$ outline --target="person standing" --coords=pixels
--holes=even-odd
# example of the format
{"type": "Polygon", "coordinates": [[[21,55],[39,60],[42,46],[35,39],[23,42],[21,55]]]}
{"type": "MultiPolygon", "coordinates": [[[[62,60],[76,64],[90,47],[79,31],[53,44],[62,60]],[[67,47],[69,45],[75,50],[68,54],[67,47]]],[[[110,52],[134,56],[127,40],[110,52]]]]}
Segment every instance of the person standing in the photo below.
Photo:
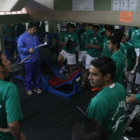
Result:
{"type": "Polygon", "coordinates": [[[86,114],[87,113],[88,118],[93,119],[97,121],[102,125],[103,125],[109,135],[109,140],[122,140],[123,138],[124,119],[125,115],[124,113],[125,107],[125,90],[123,86],[119,83],[113,83],[112,81],[115,74],[116,68],[114,61],[111,58],[107,57],[101,57],[91,62],[91,66],[89,70],[89,74],[90,73],[88,78],[92,87],[99,87],[99,91],[100,90],[98,94],[92,98],[88,106],[87,110],[86,114]]]}
{"type": "Polygon", "coordinates": [[[22,113],[21,109],[20,104],[17,87],[13,83],[5,81],[5,75],[9,73],[10,71],[10,61],[6,59],[6,57],[0,50],[0,140],[25,140],[25,137],[23,133],[21,132],[20,127],[19,120],[22,119],[22,113]]]}
{"type": "Polygon", "coordinates": [[[121,51],[120,50],[120,42],[121,40],[119,36],[118,35],[116,36],[112,36],[108,38],[108,47],[109,49],[112,53],[111,57],[113,61],[114,61],[116,65],[116,69],[115,76],[113,81],[115,81],[121,83],[123,86],[124,84],[124,75],[125,63],[125,59],[121,51]]]}
{"type": "Polygon", "coordinates": [[[75,67],[73,67],[76,63],[76,46],[80,45],[79,44],[79,41],[78,36],[76,31],[75,33],[75,28],[74,24],[68,23],[67,26],[67,31],[62,32],[60,35],[59,44],[62,45],[62,49],[59,55],[57,60],[59,64],[61,64],[62,65],[64,60],[66,59],[67,60],[67,64],[69,67],[69,77],[71,77],[73,72],[73,68],[75,67]]]}
{"type": "Polygon", "coordinates": [[[40,44],[39,41],[38,37],[35,35],[36,29],[36,24],[34,23],[29,23],[28,28],[29,29],[19,37],[17,46],[19,54],[21,58],[21,60],[25,59],[27,56],[31,55],[31,57],[24,62],[25,74],[25,88],[28,95],[30,95],[32,94],[31,83],[32,77],[33,79],[34,87],[33,91],[37,93],[41,93],[43,91],[40,88],[40,67],[41,63],[39,59],[39,55],[38,51],[35,47],[39,45],[40,44]]]}
{"type": "Polygon", "coordinates": [[[105,36],[103,36],[101,37],[102,43],[102,50],[103,48],[102,56],[106,57],[110,57],[112,54],[112,53],[108,48],[108,37],[112,36],[113,34],[114,29],[113,28],[112,26],[107,26],[105,29],[105,36]]]}

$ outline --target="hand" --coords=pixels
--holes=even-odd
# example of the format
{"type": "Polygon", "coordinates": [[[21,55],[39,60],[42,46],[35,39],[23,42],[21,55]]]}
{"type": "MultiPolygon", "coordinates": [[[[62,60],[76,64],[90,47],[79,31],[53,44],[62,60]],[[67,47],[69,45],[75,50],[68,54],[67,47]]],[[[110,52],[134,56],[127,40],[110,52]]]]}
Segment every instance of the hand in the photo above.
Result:
{"type": "Polygon", "coordinates": [[[9,128],[8,127],[6,128],[0,128],[0,132],[6,133],[10,132],[9,128]]]}
{"type": "Polygon", "coordinates": [[[30,52],[28,53],[33,53],[34,51],[33,47],[32,49],[31,47],[28,51],[30,52]]]}
{"type": "Polygon", "coordinates": [[[20,134],[21,138],[21,140],[26,140],[26,138],[24,134],[24,133],[21,132],[20,134]]]}
{"type": "Polygon", "coordinates": [[[135,70],[130,73],[135,76],[137,72],[136,68],[135,70]]]}

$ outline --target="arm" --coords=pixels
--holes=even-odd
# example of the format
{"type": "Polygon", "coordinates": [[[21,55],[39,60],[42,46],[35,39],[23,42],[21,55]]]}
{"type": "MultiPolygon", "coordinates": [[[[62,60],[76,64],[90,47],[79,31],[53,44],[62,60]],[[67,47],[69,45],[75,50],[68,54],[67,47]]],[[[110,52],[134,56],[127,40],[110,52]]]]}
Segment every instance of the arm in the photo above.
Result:
{"type": "Polygon", "coordinates": [[[126,98],[126,103],[129,104],[138,103],[138,101],[135,94],[130,94],[130,96],[126,98]]]}
{"type": "Polygon", "coordinates": [[[98,50],[100,50],[102,48],[98,45],[89,44],[85,46],[88,48],[94,48],[98,50]]]}
{"type": "Polygon", "coordinates": [[[13,136],[15,139],[16,140],[23,140],[21,139],[20,130],[20,126],[18,121],[13,121],[15,122],[8,123],[8,127],[10,131],[10,132],[13,136]]]}
{"type": "Polygon", "coordinates": [[[7,93],[5,97],[5,105],[7,117],[8,128],[10,132],[16,140],[22,140],[21,136],[19,135],[21,135],[20,126],[18,120],[20,120],[22,118],[22,114],[21,110],[19,97],[17,89],[15,85],[10,83],[8,86],[7,93]]]}
{"type": "Polygon", "coordinates": [[[6,133],[10,132],[9,128],[0,128],[0,132],[5,133],[6,133]]]}
{"type": "Polygon", "coordinates": [[[66,45],[66,43],[61,41],[59,41],[59,44],[62,45],[66,45]]]}
{"type": "Polygon", "coordinates": [[[20,36],[18,40],[17,47],[19,53],[22,54],[28,54],[29,53],[27,48],[25,48],[23,38],[23,36],[20,36]]]}
{"type": "Polygon", "coordinates": [[[0,128],[0,132],[5,133],[9,133],[9,132],[13,135],[16,140],[26,140],[25,136],[21,131],[20,133],[20,129],[18,121],[14,121],[16,122],[12,122],[8,124],[8,128],[0,128]]]}
{"type": "Polygon", "coordinates": [[[59,40],[59,44],[63,46],[64,45],[65,47],[66,43],[65,41],[64,43],[64,38],[65,34],[63,31],[60,35],[59,40]]]}

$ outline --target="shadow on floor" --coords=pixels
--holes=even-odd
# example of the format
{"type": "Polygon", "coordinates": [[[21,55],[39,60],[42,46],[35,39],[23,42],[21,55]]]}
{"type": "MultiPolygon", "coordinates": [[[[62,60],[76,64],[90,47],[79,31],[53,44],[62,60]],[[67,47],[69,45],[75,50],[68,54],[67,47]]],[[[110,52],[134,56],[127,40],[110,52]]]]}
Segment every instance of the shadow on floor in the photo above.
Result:
{"type": "Polygon", "coordinates": [[[58,96],[48,93],[38,94],[34,94],[30,96],[28,96],[25,92],[23,84],[21,81],[14,79],[14,82],[17,86],[19,90],[21,105],[24,117],[22,121],[21,122],[21,128],[24,133],[25,133],[27,140],[71,140],[71,133],[72,129],[78,118],[82,117],[84,115],[75,107],[78,106],[82,108],[85,112],[91,97],[94,96],[87,90],[83,90],[83,92],[79,94],[73,96],[69,99],[64,99],[58,96]]]}

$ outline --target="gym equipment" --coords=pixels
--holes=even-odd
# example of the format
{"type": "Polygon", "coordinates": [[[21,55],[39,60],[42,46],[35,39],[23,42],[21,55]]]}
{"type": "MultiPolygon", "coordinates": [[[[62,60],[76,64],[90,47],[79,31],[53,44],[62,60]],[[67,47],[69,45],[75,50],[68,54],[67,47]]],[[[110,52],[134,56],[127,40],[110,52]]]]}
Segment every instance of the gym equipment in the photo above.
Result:
{"type": "MultiPolygon", "coordinates": [[[[53,94],[60,96],[66,99],[67,99],[71,96],[75,94],[79,93],[83,90],[82,89],[76,81],[76,78],[81,75],[82,71],[80,68],[80,70],[76,70],[70,78],[66,79],[58,72],[57,68],[50,58],[49,59],[49,55],[50,49],[47,47],[46,53],[42,48],[42,50],[39,54],[41,58],[41,60],[44,60],[46,64],[51,71],[54,76],[52,79],[51,77],[41,74],[41,79],[42,85],[41,83],[42,89],[43,90],[53,94]]],[[[31,57],[31,55],[26,58],[20,62],[21,63],[14,66],[16,67],[12,69],[20,68],[19,67],[19,65],[23,63],[26,60],[31,57]]],[[[15,77],[20,80],[24,81],[24,78],[22,76],[18,75],[15,76],[15,77]]],[[[39,48],[39,49],[48,44],[46,43],[40,45],[35,47],[35,48],[39,48]]]]}
{"type": "Polygon", "coordinates": [[[47,77],[46,78],[43,74],[41,77],[42,83],[42,89],[49,92],[50,93],[57,95],[66,99],[67,99],[73,95],[76,94],[80,93],[82,90],[82,89],[76,81],[76,77],[77,78],[81,75],[82,71],[81,69],[75,71],[71,77],[67,79],[64,78],[58,71],[56,67],[50,58],[49,57],[46,61],[46,63],[49,68],[53,74],[54,76],[53,78],[47,77]]]}
{"type": "Polygon", "coordinates": [[[140,132],[139,134],[140,126],[140,105],[138,104],[136,105],[126,105],[126,117],[125,119],[126,121],[124,129],[124,139],[127,140],[140,140],[140,132]]]}

